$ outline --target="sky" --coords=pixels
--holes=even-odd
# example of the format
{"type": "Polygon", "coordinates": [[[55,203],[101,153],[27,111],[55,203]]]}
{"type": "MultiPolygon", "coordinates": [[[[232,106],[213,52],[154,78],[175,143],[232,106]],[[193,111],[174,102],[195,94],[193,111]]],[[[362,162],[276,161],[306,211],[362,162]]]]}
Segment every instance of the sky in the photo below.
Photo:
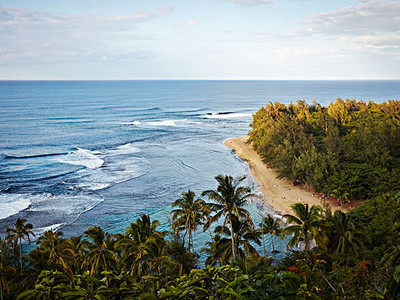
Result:
{"type": "Polygon", "coordinates": [[[65,80],[76,79],[160,79],[259,80],[400,79],[400,1],[332,0],[105,0],[71,0],[67,1],[43,0],[0,0],[0,79],[38,80],[43,79],[65,80]]]}

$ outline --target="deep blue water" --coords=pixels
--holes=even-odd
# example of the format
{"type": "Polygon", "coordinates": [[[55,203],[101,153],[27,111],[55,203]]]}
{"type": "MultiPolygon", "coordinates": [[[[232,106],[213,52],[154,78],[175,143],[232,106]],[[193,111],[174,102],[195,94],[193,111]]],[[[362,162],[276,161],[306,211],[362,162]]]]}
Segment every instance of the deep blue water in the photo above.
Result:
{"type": "MultiPolygon", "coordinates": [[[[90,226],[99,225],[105,230],[113,233],[122,231],[141,214],[148,213],[155,219],[160,220],[163,228],[169,227],[170,203],[180,197],[181,192],[191,189],[197,193],[217,186],[214,177],[219,174],[248,175],[247,185],[252,185],[247,166],[222,144],[225,139],[244,135],[248,132],[252,114],[269,101],[293,102],[301,98],[310,103],[314,100],[322,104],[327,104],[339,97],[379,101],[400,98],[400,81],[0,81],[0,232],[4,230],[5,224],[12,224],[18,216],[26,218],[33,224],[37,234],[49,229],[61,229],[66,236],[81,234],[90,226]]],[[[195,248],[201,248],[209,235],[198,233],[195,248]]],[[[257,224],[262,209],[253,204],[249,206],[257,224]]],[[[279,250],[285,248],[285,242],[277,241],[279,250]]]]}

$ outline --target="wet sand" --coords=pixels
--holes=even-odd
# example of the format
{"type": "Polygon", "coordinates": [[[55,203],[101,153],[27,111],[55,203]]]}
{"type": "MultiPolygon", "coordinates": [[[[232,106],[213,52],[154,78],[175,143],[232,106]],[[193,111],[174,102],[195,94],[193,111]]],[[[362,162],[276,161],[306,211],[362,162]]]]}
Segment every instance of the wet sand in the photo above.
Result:
{"type": "MultiPolygon", "coordinates": [[[[267,166],[262,160],[260,156],[252,149],[251,145],[246,144],[248,137],[246,136],[236,138],[227,140],[223,143],[235,151],[237,155],[248,163],[252,174],[256,181],[260,183],[260,187],[259,190],[264,196],[265,201],[280,215],[292,213],[290,206],[291,204],[299,202],[305,202],[310,205],[318,205],[322,206],[322,202],[319,196],[298,186],[293,186],[293,184],[290,180],[276,178],[277,175],[275,171],[267,166]]],[[[340,209],[340,205],[334,205],[330,203],[332,211],[340,209]]]]}

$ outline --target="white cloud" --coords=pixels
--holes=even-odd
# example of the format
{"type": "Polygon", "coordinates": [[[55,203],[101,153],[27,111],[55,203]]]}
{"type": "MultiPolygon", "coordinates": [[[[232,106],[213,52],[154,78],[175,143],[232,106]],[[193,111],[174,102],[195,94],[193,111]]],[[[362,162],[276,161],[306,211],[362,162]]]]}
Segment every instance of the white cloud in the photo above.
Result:
{"type": "Polygon", "coordinates": [[[265,4],[273,4],[274,2],[274,0],[224,0],[222,1],[226,1],[241,5],[246,6],[253,6],[265,4]]]}
{"type": "Polygon", "coordinates": [[[346,7],[336,10],[312,15],[306,23],[307,24],[306,31],[313,34],[332,34],[336,35],[340,34],[351,35],[370,34],[373,32],[396,32],[400,31],[400,2],[369,1],[371,2],[360,2],[358,5],[346,7]]]}
{"type": "Polygon", "coordinates": [[[112,58],[125,57],[129,55],[141,57],[148,57],[152,55],[147,53],[143,56],[140,50],[131,46],[136,40],[147,40],[148,36],[142,36],[134,30],[138,23],[148,21],[162,16],[171,12],[173,8],[166,6],[153,11],[144,11],[130,14],[109,16],[84,14],[59,14],[29,9],[17,8],[0,8],[0,46],[1,50],[0,64],[9,64],[16,61],[30,61],[34,63],[75,60],[81,58],[87,59],[91,57],[100,60],[105,56],[108,60],[112,58]]]}
{"type": "Polygon", "coordinates": [[[194,19],[190,19],[184,22],[177,23],[176,25],[181,26],[194,26],[199,24],[199,21],[194,19]]]}
{"type": "MultiPolygon", "coordinates": [[[[357,5],[345,7],[340,9],[322,13],[314,14],[304,23],[306,27],[296,32],[300,36],[316,36],[325,39],[335,39],[353,46],[352,48],[354,53],[367,53],[382,54],[386,53],[392,56],[399,56],[400,32],[400,2],[368,1],[360,1],[357,5]]],[[[347,46],[347,51],[352,47],[347,46]]]]}

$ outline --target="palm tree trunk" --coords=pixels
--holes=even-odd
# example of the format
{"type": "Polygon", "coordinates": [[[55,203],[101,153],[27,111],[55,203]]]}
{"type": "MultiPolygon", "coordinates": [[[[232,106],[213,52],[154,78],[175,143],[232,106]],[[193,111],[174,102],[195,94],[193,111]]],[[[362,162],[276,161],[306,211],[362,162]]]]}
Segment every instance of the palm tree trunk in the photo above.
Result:
{"type": "Polygon", "coordinates": [[[191,236],[192,244],[192,252],[194,255],[195,250],[194,252],[194,244],[193,237],[191,234],[192,238],[191,236]]]}
{"type": "Polygon", "coordinates": [[[270,233],[271,240],[272,250],[273,248],[273,253],[274,257],[275,265],[277,268],[277,263],[275,250],[274,246],[273,237],[272,233],[270,233]]]}
{"type": "Polygon", "coordinates": [[[211,241],[213,241],[213,238],[209,227],[208,230],[210,237],[211,241]]]}
{"type": "Polygon", "coordinates": [[[264,234],[264,225],[263,222],[261,227],[262,229],[262,236],[263,250],[264,258],[266,255],[265,247],[264,234]]]}
{"type": "MultiPolygon", "coordinates": [[[[193,240],[191,232],[191,225],[189,221],[189,226],[188,230],[189,234],[189,242],[188,247],[190,253],[191,242],[193,245],[193,240]]],[[[193,246],[192,244],[192,248],[193,250],[193,246]]]]}
{"type": "Polygon", "coordinates": [[[20,265],[22,271],[22,241],[20,236],[19,240],[19,244],[20,256],[20,265]]]}
{"type": "Polygon", "coordinates": [[[184,235],[183,238],[182,243],[183,241],[183,245],[185,245],[185,239],[187,232],[187,230],[186,230],[184,235]]]}
{"type": "Polygon", "coordinates": [[[231,214],[229,214],[229,218],[230,224],[231,233],[232,249],[232,255],[235,260],[236,257],[235,252],[235,248],[234,237],[233,230],[231,214]]]}
{"type": "Polygon", "coordinates": [[[307,253],[310,249],[310,242],[307,236],[305,238],[305,250],[307,253]]]}
{"type": "Polygon", "coordinates": [[[3,300],[3,291],[2,282],[0,279],[0,299],[3,300]]]}

